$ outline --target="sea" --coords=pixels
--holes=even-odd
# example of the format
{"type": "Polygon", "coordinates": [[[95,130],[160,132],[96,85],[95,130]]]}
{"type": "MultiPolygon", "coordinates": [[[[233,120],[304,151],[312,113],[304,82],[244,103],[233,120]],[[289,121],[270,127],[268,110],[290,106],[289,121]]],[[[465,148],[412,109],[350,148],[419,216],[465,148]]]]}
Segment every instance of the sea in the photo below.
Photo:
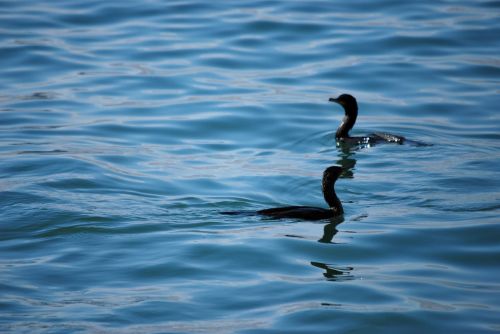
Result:
{"type": "Polygon", "coordinates": [[[228,1],[171,0],[117,1],[83,0],[0,0],[0,333],[415,333],[500,333],[500,0],[345,1],[331,0],[250,0],[228,1]],[[272,219],[253,214],[256,210],[289,205],[326,207],[321,188],[322,171],[335,164],[344,168],[335,188],[346,213],[332,220],[272,219]],[[334,134],[344,115],[342,107],[327,100],[345,93],[356,97],[360,112],[352,136],[386,132],[408,138],[405,144],[338,145],[334,134]],[[241,211],[247,214],[223,215],[224,211],[241,211]]]}

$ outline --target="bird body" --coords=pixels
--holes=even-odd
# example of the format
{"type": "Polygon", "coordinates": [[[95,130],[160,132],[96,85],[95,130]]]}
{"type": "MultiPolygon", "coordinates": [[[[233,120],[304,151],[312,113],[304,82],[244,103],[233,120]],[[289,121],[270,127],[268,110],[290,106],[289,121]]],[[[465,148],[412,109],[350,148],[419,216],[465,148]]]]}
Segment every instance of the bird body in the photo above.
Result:
{"type": "Polygon", "coordinates": [[[283,207],[267,209],[257,211],[258,214],[275,218],[293,218],[307,220],[318,220],[327,219],[335,217],[339,215],[335,210],[316,207],[302,206],[290,206],[288,207],[283,207]]]}
{"type": "Polygon", "coordinates": [[[342,172],[342,168],[338,166],[331,166],[326,169],[323,174],[322,185],[322,189],[325,200],[330,208],[324,208],[304,206],[293,206],[273,208],[257,211],[258,214],[268,216],[275,218],[293,218],[309,220],[318,220],[332,218],[343,214],[344,213],[342,205],[336,194],[334,187],[336,181],[342,172]]]}
{"type": "Polygon", "coordinates": [[[388,142],[402,144],[406,141],[404,137],[386,133],[379,132],[361,137],[350,137],[349,132],[355,124],[358,114],[358,107],[356,99],[352,96],[348,94],[343,94],[336,98],[330,98],[328,101],[338,103],[343,107],[345,114],[336,132],[336,138],[339,143],[345,143],[353,145],[362,145],[373,144],[383,142],[388,142]]]}
{"type": "Polygon", "coordinates": [[[342,172],[342,167],[338,166],[331,166],[324,171],[322,181],[322,187],[324,198],[329,207],[325,208],[306,206],[290,206],[273,208],[256,211],[231,211],[221,212],[222,214],[229,215],[248,215],[257,214],[275,219],[280,218],[292,218],[306,220],[319,220],[328,219],[340,216],[344,213],[342,205],[335,192],[334,186],[336,181],[342,172]]]}

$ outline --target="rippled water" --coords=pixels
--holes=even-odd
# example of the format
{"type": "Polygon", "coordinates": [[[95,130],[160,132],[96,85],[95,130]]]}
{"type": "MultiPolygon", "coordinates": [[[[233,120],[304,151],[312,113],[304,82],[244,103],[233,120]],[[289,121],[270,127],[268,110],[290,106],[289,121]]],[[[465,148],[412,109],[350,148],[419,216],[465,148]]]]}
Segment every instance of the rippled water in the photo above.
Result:
{"type": "Polygon", "coordinates": [[[500,1],[211,1],[147,1],[140,2],[66,1],[0,1],[0,331],[22,333],[116,332],[181,333],[211,332],[218,333],[329,333],[442,333],[449,330],[462,333],[500,332],[500,223],[500,124],[499,107],[500,43],[500,1]],[[335,163],[346,168],[336,186],[346,212],[343,219],[330,222],[262,219],[256,216],[223,216],[225,210],[253,210],[282,205],[324,205],[320,186],[322,170],[335,163]],[[342,116],[341,108],[326,101],[344,92],[357,96],[361,111],[353,135],[385,130],[433,146],[381,145],[359,149],[336,147],[334,134],[342,116]]]}

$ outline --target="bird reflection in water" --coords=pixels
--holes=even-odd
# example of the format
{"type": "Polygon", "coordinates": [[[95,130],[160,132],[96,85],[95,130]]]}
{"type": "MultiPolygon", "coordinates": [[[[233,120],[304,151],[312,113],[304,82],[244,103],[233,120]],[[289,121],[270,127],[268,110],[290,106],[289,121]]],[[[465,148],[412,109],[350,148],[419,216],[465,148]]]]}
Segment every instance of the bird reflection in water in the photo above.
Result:
{"type": "Polygon", "coordinates": [[[351,271],[355,268],[351,267],[338,267],[334,268],[333,266],[323,263],[319,262],[311,261],[311,265],[318,268],[325,270],[323,274],[323,276],[329,280],[334,281],[346,280],[350,280],[354,279],[354,277],[351,273],[351,271]]]}
{"type": "Polygon", "coordinates": [[[342,167],[342,171],[341,178],[354,178],[354,171],[356,163],[355,154],[355,149],[347,145],[342,144],[338,146],[339,152],[339,158],[341,159],[336,160],[336,164],[340,165],[342,167]]]}
{"type": "Polygon", "coordinates": [[[324,232],[322,237],[318,241],[318,242],[323,243],[332,243],[333,237],[338,233],[337,226],[344,221],[344,220],[343,216],[336,218],[331,220],[333,221],[329,223],[324,226],[324,232]]]}

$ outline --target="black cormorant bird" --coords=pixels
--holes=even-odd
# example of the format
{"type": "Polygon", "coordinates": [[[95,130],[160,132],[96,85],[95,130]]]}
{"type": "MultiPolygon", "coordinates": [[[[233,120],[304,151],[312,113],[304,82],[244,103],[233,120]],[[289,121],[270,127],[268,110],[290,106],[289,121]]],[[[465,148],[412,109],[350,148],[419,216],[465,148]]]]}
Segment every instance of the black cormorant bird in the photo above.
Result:
{"type": "Polygon", "coordinates": [[[336,181],[342,172],[342,168],[339,166],[331,166],[326,169],[323,174],[322,187],[324,198],[330,208],[324,208],[304,206],[293,206],[273,208],[256,211],[231,211],[221,212],[221,214],[232,215],[250,215],[257,214],[273,218],[293,218],[307,220],[319,220],[339,217],[344,213],[342,205],[335,192],[334,186],[336,181]]]}
{"type": "Polygon", "coordinates": [[[324,208],[304,206],[293,206],[273,208],[257,211],[258,214],[275,218],[294,218],[308,220],[318,220],[331,218],[339,216],[343,214],[343,207],[335,192],[334,186],[336,181],[342,172],[342,168],[338,166],[331,166],[326,169],[323,174],[322,187],[324,198],[329,207],[328,209],[324,208]]]}
{"type": "Polygon", "coordinates": [[[336,98],[331,98],[328,100],[339,104],[344,108],[345,115],[341,123],[336,132],[336,138],[338,142],[342,142],[354,145],[372,144],[382,142],[390,142],[399,144],[403,144],[405,142],[405,138],[400,136],[394,135],[387,133],[374,133],[367,136],[359,137],[351,137],[348,132],[354,127],[358,113],[358,107],[356,99],[352,96],[348,94],[343,94],[336,98]]]}

